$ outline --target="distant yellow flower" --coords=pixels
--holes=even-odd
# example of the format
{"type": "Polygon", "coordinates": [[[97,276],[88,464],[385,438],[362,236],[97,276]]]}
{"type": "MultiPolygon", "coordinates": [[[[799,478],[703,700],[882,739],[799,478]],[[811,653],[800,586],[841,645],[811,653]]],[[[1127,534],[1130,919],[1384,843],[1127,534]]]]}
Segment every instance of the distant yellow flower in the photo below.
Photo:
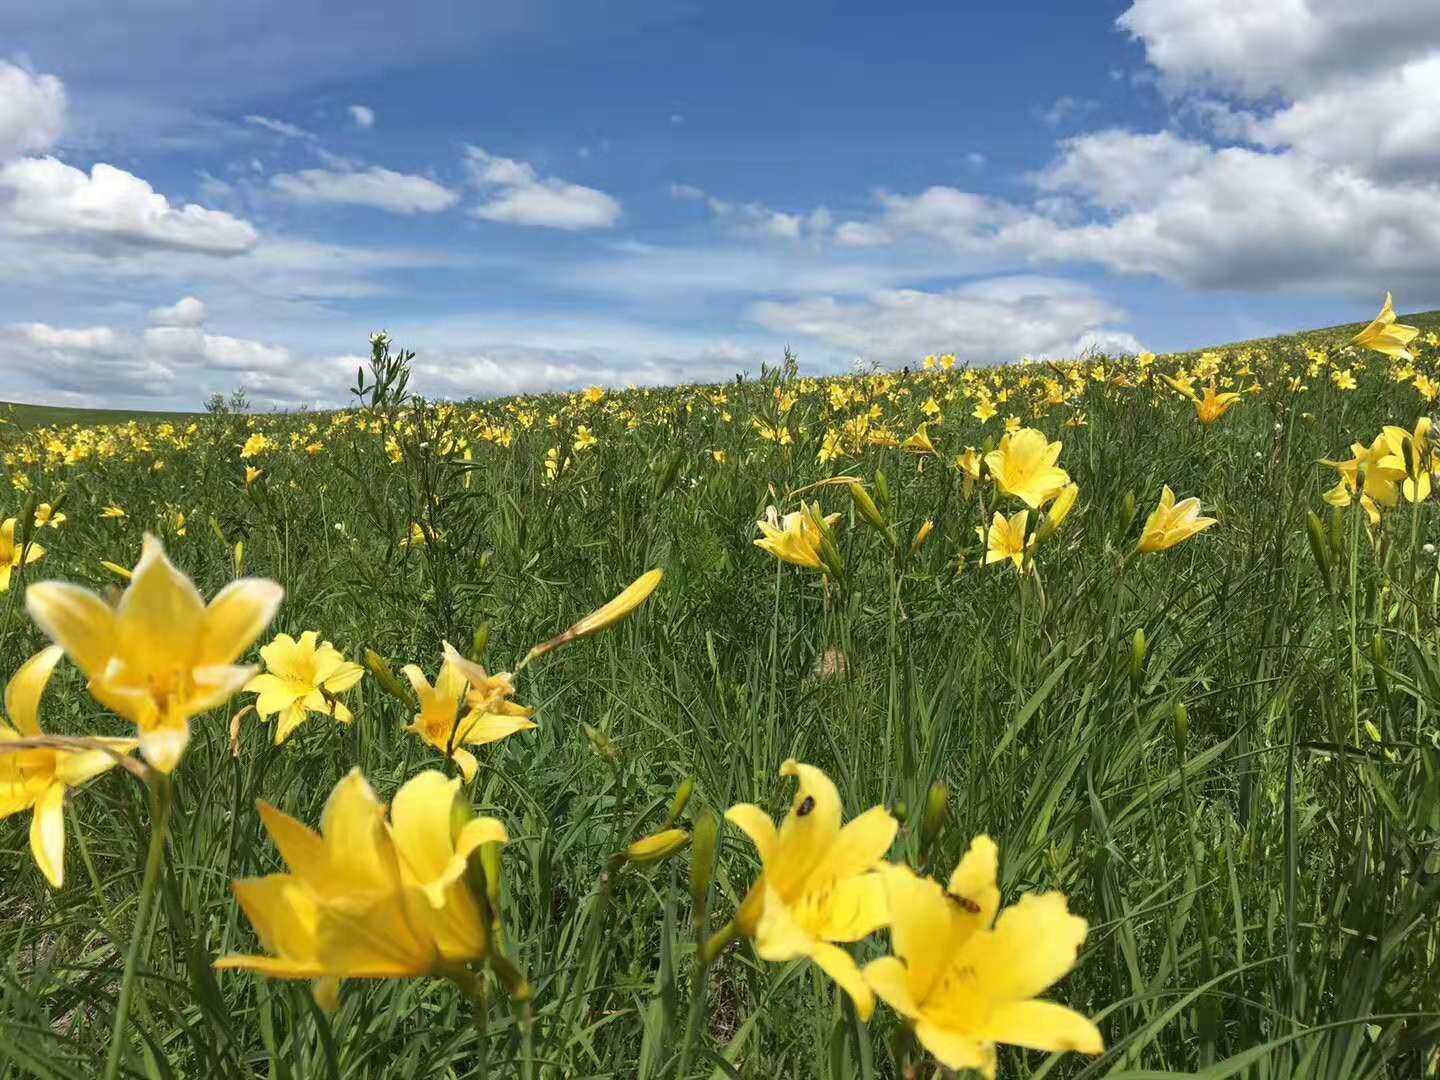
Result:
{"type": "Polygon", "coordinates": [[[35,508],[34,519],[37,528],[48,526],[53,529],[57,529],[68,519],[63,512],[56,512],[49,503],[41,503],[35,508]]]}
{"type": "Polygon", "coordinates": [[[1019,417],[1012,414],[1008,416],[1005,422],[1005,429],[1007,434],[1013,434],[1019,431],[1022,425],[1019,417]]]}
{"type": "Polygon", "coordinates": [[[988,397],[980,400],[972,411],[973,417],[983,423],[987,422],[996,415],[998,411],[996,407],[988,397]]]}
{"type": "Polygon", "coordinates": [[[1029,511],[1023,508],[1007,520],[1001,512],[995,511],[988,531],[977,525],[976,532],[986,544],[987,549],[983,562],[983,566],[1009,559],[1017,569],[1022,569],[1027,547],[1034,543],[1034,536],[1025,537],[1029,511]]]}
{"type": "Polygon", "coordinates": [[[248,577],[231,582],[206,605],[191,580],[170,563],[159,540],[147,533],[131,581],[114,607],[89,590],[67,583],[48,581],[29,586],[24,600],[33,619],[88,677],[90,693],[101,703],[138,726],[140,752],[159,772],[172,772],[189,741],[189,718],[221,706],[249,680],[256,668],[235,663],[269,623],[285,594],[273,581],[248,577]]]}
{"type": "Polygon", "coordinates": [[[962,471],[969,481],[979,481],[984,458],[973,447],[967,447],[962,453],[957,454],[954,460],[955,466],[962,471]]]}
{"type": "Polygon", "coordinates": [[[598,386],[591,386],[585,391],[583,396],[585,401],[590,404],[595,404],[601,401],[605,396],[605,390],[598,386]]]}
{"type": "Polygon", "coordinates": [[[781,561],[824,572],[826,568],[822,555],[822,520],[825,527],[832,527],[839,522],[841,514],[832,514],[822,518],[817,507],[807,507],[799,511],[788,513],[781,519],[772,505],[767,510],[767,518],[756,523],[763,535],[753,541],[756,546],[768,552],[781,561]]]}
{"type": "Polygon", "coordinates": [[[1213,384],[1207,387],[1203,398],[1192,398],[1197,417],[1202,424],[1208,426],[1219,420],[1235,405],[1241,401],[1241,395],[1233,392],[1225,392],[1217,394],[1213,384]]]}
{"type": "Polygon", "coordinates": [[[248,437],[240,452],[240,458],[245,459],[256,457],[274,447],[274,443],[264,433],[255,433],[248,437]]]}
{"type": "Polygon", "coordinates": [[[1165,551],[1217,523],[1216,519],[1199,516],[1200,504],[1197,498],[1188,498],[1177,504],[1173,492],[1166,484],[1162,490],[1160,503],[1147,519],[1138,548],[1143,553],[1165,551]]]}
{"type": "Polygon", "coordinates": [[[100,513],[101,519],[122,519],[127,516],[126,511],[117,505],[112,504],[104,507],[100,513]]]}
{"type": "Polygon", "coordinates": [[[1426,374],[1418,374],[1413,381],[1413,385],[1417,392],[1428,402],[1434,402],[1440,394],[1440,388],[1426,374]]]}
{"type": "MultiPolygon", "coordinates": [[[[64,800],[67,789],[77,787],[118,764],[115,755],[99,748],[87,749],[36,748],[6,752],[3,743],[44,736],[38,722],[39,704],[54,668],[64,654],[61,648],[52,645],[24,662],[5,688],[5,710],[10,722],[0,715],[0,819],[29,809],[33,811],[29,842],[37,865],[52,887],[59,888],[63,885],[64,800]]],[[[137,744],[131,739],[96,739],[119,754],[129,753],[137,744]]]]}
{"type": "Polygon", "coordinates": [[[1354,391],[1358,385],[1352,371],[1348,368],[1343,369],[1332,369],[1330,376],[1332,382],[1340,391],[1354,391]]]}
{"type": "Polygon", "coordinates": [[[459,781],[429,769],[404,784],[393,799],[389,824],[384,809],[357,767],[339,782],[325,805],[319,834],[263,801],[259,805],[262,820],[289,867],[290,872],[236,881],[233,890],[268,955],[228,955],[215,962],[218,969],[248,969],[271,977],[303,979],[417,977],[484,958],[489,948],[488,918],[464,876],[468,858],[484,844],[507,842],[504,824],[493,818],[472,818],[456,829],[457,806],[463,812],[469,807],[459,796],[459,781]]]}
{"type": "Polygon", "coordinates": [[[1394,359],[1413,360],[1414,356],[1407,347],[1420,333],[1415,327],[1397,323],[1391,294],[1387,292],[1385,302],[1378,316],[1352,339],[1352,343],[1381,353],[1394,359]]]}
{"type": "Polygon", "coordinates": [[[778,829],[766,812],[753,804],[737,804],[726,811],[726,819],[741,829],[756,847],[763,869],[735,915],[740,932],[754,940],[757,954],[767,961],[782,962],[805,957],[816,963],[850,996],[861,1019],[869,1019],[875,1001],[852,957],[833,943],[859,941],[889,921],[883,878],[875,871],[894,840],[898,824],[884,808],[877,805],[841,828],[842,806],[836,786],[820,769],[790,759],[781,766],[780,774],[800,781],[790,811],[778,829]]]}
{"type": "Polygon", "coordinates": [[[247,489],[258,479],[263,475],[264,470],[260,468],[252,466],[246,466],[245,471],[245,486],[247,489]]]}
{"type": "Polygon", "coordinates": [[[23,565],[31,564],[41,559],[45,553],[45,547],[32,540],[23,550],[16,542],[17,520],[11,517],[0,524],[0,592],[8,591],[13,571],[23,565]]]}
{"type": "Polygon", "coordinates": [[[977,1069],[987,1078],[995,1077],[998,1042],[1051,1052],[1069,1050],[1098,1055],[1104,1049],[1102,1034],[1087,1017],[1064,1006],[1035,998],[1071,969],[1089,928],[1084,919],[1070,913],[1063,893],[1028,894],[999,914],[999,892],[996,886],[997,850],[988,836],[975,838],[945,887],[902,866],[887,866],[883,872],[891,913],[892,955],[869,963],[862,974],[872,990],[912,1024],[917,1039],[948,1069],[977,1069]]]}
{"type": "Polygon", "coordinates": [[[985,463],[1001,492],[1019,498],[1032,509],[1037,509],[1054,497],[1069,483],[1069,473],[1055,464],[1063,447],[1060,441],[1049,442],[1043,433],[1034,428],[1024,428],[1003,437],[998,448],[985,456],[985,463]]]}
{"type": "Polygon", "coordinates": [[[433,688],[418,665],[408,664],[402,670],[417,695],[420,711],[406,729],[455,762],[467,782],[474,778],[479,762],[464,746],[489,744],[538,726],[530,719],[535,710],[507,700],[514,690],[510,675],[486,676],[483,668],[464,660],[447,642],[444,646],[445,657],[433,688]],[[485,680],[472,687],[467,672],[485,680]]]}
{"type": "Polygon", "coordinates": [[[713,460],[719,464],[724,464],[727,459],[727,455],[725,449],[714,449],[710,451],[713,460]]]}
{"type": "Polygon", "coordinates": [[[349,709],[333,697],[357,685],[365,672],[360,665],[346,661],[330,642],[319,642],[317,631],[305,631],[298,641],[287,634],[281,633],[259,651],[266,670],[248,681],[242,689],[257,694],[256,711],[263,720],[280,713],[274,735],[274,744],[281,745],[311,712],[329,715],[339,722],[349,723],[354,719],[349,709]]]}
{"type": "Polygon", "coordinates": [[[580,425],[577,429],[574,444],[574,450],[577,452],[582,452],[590,449],[596,445],[598,441],[588,427],[584,425],[580,425]]]}
{"type": "Polygon", "coordinates": [[[186,520],[186,515],[181,511],[176,510],[173,516],[173,526],[176,536],[181,537],[187,535],[186,520]]]}

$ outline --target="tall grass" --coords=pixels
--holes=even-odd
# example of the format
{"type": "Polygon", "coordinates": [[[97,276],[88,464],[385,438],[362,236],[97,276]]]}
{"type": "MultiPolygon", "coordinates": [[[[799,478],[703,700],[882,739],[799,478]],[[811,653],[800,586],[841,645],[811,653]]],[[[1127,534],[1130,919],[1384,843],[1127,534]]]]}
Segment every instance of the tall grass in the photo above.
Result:
{"type": "MultiPolygon", "coordinates": [[[[1225,377],[1264,388],[1208,429],[1175,393],[1122,360],[1065,405],[1031,418],[1047,368],[1007,368],[1000,418],[979,425],[959,370],[858,381],[863,400],[831,415],[828,384],[780,372],[743,384],[447,407],[365,391],[368,410],[259,419],[225,412],[162,429],[5,431],[6,517],[48,500],[69,519],[35,534],[49,550],[0,600],[0,673],[8,674],[44,643],[19,603],[25,581],[57,577],[109,589],[119,583],[100,560],[131,565],[143,530],[154,530],[207,596],[242,569],[281,581],[288,597],[270,632],[316,630],[357,661],[367,650],[434,671],[443,639],[471,648],[481,627],[486,664],[500,670],[658,564],[665,584],[632,620],[525,668],[518,685],[541,726],[483,751],[472,803],[507,822],[504,941],[532,984],[539,1073],[567,1077],[887,1076],[897,1020],[883,1009],[862,1029],[812,966],[764,964],[743,942],[725,951],[698,986],[686,855],[644,869],[611,860],[631,840],[655,829],[682,779],[697,785],[685,819],[748,800],[778,812],[789,797],[776,768],[791,755],[827,769],[851,813],[882,802],[907,819],[896,850],[918,861],[917,817],[932,783],[944,781],[953,797],[927,868],[946,875],[974,834],[999,841],[1003,894],[1061,888],[1092,925],[1083,955],[1057,996],[1099,1020],[1108,1048],[1098,1059],[1004,1051],[1001,1071],[1010,1076],[1409,1077],[1434,1074],[1440,1030],[1440,626],[1436,501],[1387,509],[1378,528],[1318,500],[1336,476],[1315,463],[1393,423],[1410,428],[1426,403],[1379,358],[1346,357],[1361,387],[1341,393],[1320,369],[1303,392],[1288,389],[1316,341],[1297,337],[1225,361],[1225,377]],[[1065,442],[1061,461],[1081,487],[1081,504],[1023,578],[1007,565],[980,568],[975,530],[997,503],[988,484],[970,490],[948,459],[996,438],[1009,411],[1065,442]],[[838,472],[865,478],[902,540],[933,518],[936,533],[909,558],[857,518],[843,486],[819,490],[824,509],[842,512],[843,584],[774,561],[751,544],[765,507],[838,472]],[[820,466],[824,431],[871,405],[903,439],[933,395],[947,418],[930,429],[942,459],[875,445],[820,466]],[[1164,555],[1133,556],[1138,529],[1164,484],[1201,500],[1220,525],[1164,555]],[[242,461],[239,448],[258,430],[279,446],[242,461]],[[754,419],[792,432],[790,446],[758,439],[754,419]],[[1320,513],[1320,544],[1307,541],[1307,512],[1320,513]],[[581,423],[598,443],[574,451],[581,423]],[[403,544],[415,522],[431,542],[403,544]]],[[[520,1075],[521,1022],[498,995],[479,1026],[471,1002],[442,980],[347,982],[333,1016],[317,1008],[307,986],[211,969],[218,954],[257,947],[229,882],[280,867],[252,806],[260,797],[312,823],[332,785],[358,764],[383,799],[439,756],[402,730],[411,713],[369,678],[347,696],[353,726],[314,716],[281,748],[250,713],[231,752],[229,723],[246,699],[201,719],[174,784],[173,820],[151,923],[145,928],[123,1069],[135,1077],[468,1077],[520,1075]]],[[[29,857],[26,815],[0,823],[0,1077],[92,1078],[108,1048],[152,820],[145,787],[118,769],[70,796],[66,886],[50,891],[29,857]]],[[[64,668],[41,716],[51,733],[126,733],[64,668]]],[[[731,916],[757,870],[753,848],[722,828],[707,929],[731,916]]]]}

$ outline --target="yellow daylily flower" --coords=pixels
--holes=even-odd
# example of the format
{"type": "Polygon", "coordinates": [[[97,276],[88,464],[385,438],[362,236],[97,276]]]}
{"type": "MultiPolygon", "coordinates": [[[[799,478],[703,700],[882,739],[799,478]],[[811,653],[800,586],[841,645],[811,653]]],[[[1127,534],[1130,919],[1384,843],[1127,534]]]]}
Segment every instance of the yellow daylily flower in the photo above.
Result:
{"type": "Polygon", "coordinates": [[[23,565],[28,565],[41,559],[45,553],[45,547],[32,540],[23,550],[16,542],[17,520],[11,517],[0,524],[0,592],[8,591],[13,571],[23,565]]]}
{"type": "Polygon", "coordinates": [[[906,452],[922,455],[938,456],[938,453],[928,433],[928,423],[922,423],[916,431],[902,442],[901,449],[906,452]]]}
{"type": "Polygon", "coordinates": [[[1413,432],[1397,426],[1386,425],[1381,434],[1390,452],[1379,459],[1378,465],[1391,472],[1398,467],[1405,477],[1401,483],[1401,490],[1407,501],[1413,503],[1426,501],[1431,491],[1431,481],[1428,463],[1432,454],[1430,433],[1432,426],[1431,418],[1422,416],[1417,421],[1413,432]]]}
{"type": "Polygon", "coordinates": [[[494,818],[475,818],[455,827],[459,781],[430,769],[409,780],[396,794],[387,825],[384,808],[357,767],[336,785],[322,813],[320,834],[261,800],[260,816],[291,872],[234,882],[236,897],[269,955],[229,955],[216,960],[216,968],[250,970],[283,979],[420,977],[484,957],[488,947],[488,921],[464,877],[468,856],[483,844],[508,840],[504,826],[494,818]]]}
{"type": "Polygon", "coordinates": [[[418,665],[410,664],[401,669],[419,698],[420,711],[406,729],[455,762],[467,783],[474,778],[479,762],[464,746],[489,744],[538,726],[530,719],[534,710],[506,700],[514,691],[508,673],[493,677],[484,675],[484,669],[465,660],[446,642],[445,656],[433,688],[418,665]],[[467,671],[483,679],[473,690],[467,671]],[[461,704],[468,706],[462,715],[461,704]]]}
{"type": "MultiPolygon", "coordinates": [[[[63,883],[64,825],[64,800],[67,790],[79,786],[118,764],[117,754],[129,753],[137,745],[134,739],[94,739],[116,753],[102,749],[36,748],[7,751],[0,747],[0,819],[30,809],[32,813],[30,844],[37,865],[51,886],[59,889],[63,883]]],[[[5,688],[5,717],[0,715],[0,744],[18,740],[44,737],[38,722],[40,700],[63,651],[57,646],[50,646],[28,659],[13,676],[5,688]]]]}
{"type": "Polygon", "coordinates": [[[34,510],[34,521],[37,528],[49,527],[56,530],[67,520],[67,516],[62,512],[55,511],[50,503],[40,503],[34,510]]]}
{"type": "Polygon", "coordinates": [[[1328,504],[1341,507],[1349,506],[1356,492],[1362,467],[1364,471],[1363,491],[1359,492],[1361,504],[1372,524],[1377,524],[1380,518],[1378,506],[1394,507],[1398,503],[1403,481],[1408,477],[1403,453],[1396,454],[1386,434],[1382,432],[1367,446],[1358,442],[1351,445],[1352,458],[1344,461],[1321,459],[1321,463],[1337,470],[1341,479],[1323,497],[1328,504]]]}
{"type": "Polygon", "coordinates": [[[894,840],[898,824],[883,807],[875,806],[841,828],[842,809],[839,794],[832,781],[820,769],[787,759],[779,773],[799,780],[790,811],[778,830],[769,816],[754,804],[736,804],[724,816],[743,831],[758,850],[763,869],[736,913],[738,931],[753,940],[759,957],[777,963],[805,957],[816,963],[850,996],[861,1019],[868,1020],[874,1009],[874,997],[851,956],[834,943],[859,941],[888,922],[889,914],[882,877],[875,871],[894,840]]]}
{"type": "Polygon", "coordinates": [[[1419,334],[1418,328],[1397,323],[1391,294],[1387,292],[1385,302],[1379,315],[1352,339],[1353,344],[1379,352],[1394,359],[1413,360],[1414,356],[1407,347],[1419,334]]]}
{"type": "Polygon", "coordinates": [[[364,675],[361,665],[346,661],[330,642],[320,642],[316,631],[305,631],[298,641],[287,634],[281,633],[259,651],[266,670],[248,681],[241,690],[258,694],[254,707],[262,720],[280,713],[273,740],[279,746],[313,712],[332,716],[337,721],[348,724],[354,719],[350,709],[333,697],[354,687],[364,675]]]}
{"type": "Polygon", "coordinates": [[[1200,506],[1198,498],[1188,498],[1177,504],[1172,490],[1165,484],[1158,507],[1148,516],[1137,550],[1144,553],[1165,551],[1217,523],[1217,519],[1199,516],[1200,506]]]}
{"type": "Polygon", "coordinates": [[[1032,509],[1037,509],[1054,497],[1069,483],[1069,474],[1055,464],[1062,449],[1061,441],[1049,442],[1043,433],[1034,428],[1023,428],[1003,437],[997,449],[985,455],[985,463],[1001,492],[1019,498],[1032,509]]]}
{"type": "Polygon", "coordinates": [[[148,533],[130,583],[114,607],[91,591],[69,583],[46,581],[28,587],[25,599],[28,612],[40,628],[65,651],[87,677],[91,694],[101,703],[138,726],[140,751],[148,763],[165,774],[174,770],[189,740],[189,718],[218,707],[243,687],[257,669],[235,663],[269,623],[285,594],[278,584],[264,579],[246,578],[233,581],[206,604],[191,580],[170,563],[159,540],[148,533]]]}
{"type": "Polygon", "coordinates": [[[1203,399],[1191,396],[1197,416],[1202,424],[1208,426],[1219,420],[1236,404],[1242,400],[1241,395],[1234,392],[1225,392],[1217,394],[1213,385],[1207,386],[1203,399]]]}
{"type": "Polygon", "coordinates": [[[1027,548],[1035,543],[1035,535],[1026,536],[1029,510],[1022,509],[1007,520],[1001,512],[995,511],[988,531],[976,525],[976,532],[988,547],[982,565],[987,565],[1008,559],[1012,561],[1017,569],[1022,569],[1027,548]]]}
{"type": "Polygon", "coordinates": [[[999,912],[999,892],[996,886],[997,849],[988,836],[976,837],[945,888],[899,865],[883,871],[891,912],[892,955],[869,963],[862,972],[869,987],[910,1022],[917,1038],[947,1069],[978,1069],[986,1079],[995,1077],[998,1042],[1049,1052],[1070,1050],[1096,1055],[1105,1049],[1100,1031],[1087,1017],[1065,1006],[1036,998],[1072,968],[1089,927],[1084,919],[1069,913],[1063,893],[1026,894],[1018,903],[999,912]]]}
{"type": "Polygon", "coordinates": [[[822,541],[821,520],[828,527],[833,527],[839,522],[841,515],[837,513],[822,517],[817,507],[809,507],[787,514],[781,519],[772,505],[767,510],[767,518],[756,523],[763,535],[753,541],[754,545],[772,554],[779,560],[812,569],[826,570],[821,551],[822,541]]]}

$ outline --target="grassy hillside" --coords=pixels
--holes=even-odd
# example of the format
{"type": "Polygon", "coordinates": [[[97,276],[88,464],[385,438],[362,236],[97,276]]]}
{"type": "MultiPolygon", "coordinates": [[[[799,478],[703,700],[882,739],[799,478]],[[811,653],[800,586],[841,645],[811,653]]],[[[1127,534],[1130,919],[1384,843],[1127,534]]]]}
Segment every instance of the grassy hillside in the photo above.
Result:
{"type": "Polygon", "coordinates": [[[0,677],[15,676],[0,737],[0,1080],[140,1077],[722,1080],[949,1080],[973,1065],[1008,1077],[1410,1080],[1435,1074],[1440,1021],[1440,461],[1426,415],[1440,391],[1440,336],[1418,337],[1412,358],[1349,349],[1333,330],[1202,355],[966,369],[941,357],[903,373],[811,380],[783,370],[736,385],[559,394],[464,405],[395,400],[396,366],[380,346],[367,408],[320,415],[204,417],[191,426],[0,432],[0,530],[0,677]]]}
{"type": "MultiPolygon", "coordinates": [[[[162,412],[135,410],[92,409],[0,402],[0,420],[8,420],[22,427],[113,424],[130,422],[187,421],[203,414],[186,412],[162,412]]],[[[1354,323],[1300,332],[1298,336],[1330,338],[1353,336],[1365,323],[1354,323]]],[[[1440,330],[1440,310],[1403,315],[1400,319],[1423,330],[1440,330]]],[[[1222,349],[1285,339],[1275,338],[1212,347],[1222,349]]]]}

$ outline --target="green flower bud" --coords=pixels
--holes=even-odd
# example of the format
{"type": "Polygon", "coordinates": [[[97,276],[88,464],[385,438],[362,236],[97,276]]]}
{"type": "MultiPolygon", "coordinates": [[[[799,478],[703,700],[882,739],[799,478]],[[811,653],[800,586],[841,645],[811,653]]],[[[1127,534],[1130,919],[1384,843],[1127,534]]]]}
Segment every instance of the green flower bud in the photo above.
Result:
{"type": "Polygon", "coordinates": [[[943,829],[948,811],[949,789],[942,781],[936,781],[929,789],[921,822],[920,839],[921,858],[924,858],[943,829]]]}
{"type": "Polygon", "coordinates": [[[857,483],[853,482],[847,486],[853,502],[859,514],[869,525],[883,532],[887,529],[888,525],[874,501],[864,487],[857,483]]]}
{"type": "Polygon", "coordinates": [[[487,650],[490,636],[490,628],[488,623],[481,623],[474,631],[472,642],[471,659],[478,663],[482,661],[487,650]]]}
{"type": "Polygon", "coordinates": [[[1187,748],[1189,725],[1188,708],[1181,702],[1177,702],[1174,707],[1173,714],[1173,731],[1179,751],[1183,759],[1187,748]]]}
{"type": "Polygon", "coordinates": [[[684,811],[693,793],[695,786],[693,778],[687,777],[680,784],[673,799],[665,820],[665,828],[671,827],[684,811]]]}
{"type": "Polygon", "coordinates": [[[1129,672],[1132,688],[1138,689],[1141,683],[1147,654],[1147,642],[1143,628],[1137,628],[1131,643],[1129,672]]]}
{"type": "Polygon", "coordinates": [[[1306,526],[1308,542],[1327,591],[1332,587],[1330,554],[1327,547],[1327,542],[1322,521],[1316,513],[1312,511],[1307,514],[1306,526]]]}
{"type": "Polygon", "coordinates": [[[713,811],[707,809],[695,823],[691,849],[690,886],[692,905],[692,917],[697,930],[703,927],[707,912],[719,831],[719,820],[713,811]]]}

